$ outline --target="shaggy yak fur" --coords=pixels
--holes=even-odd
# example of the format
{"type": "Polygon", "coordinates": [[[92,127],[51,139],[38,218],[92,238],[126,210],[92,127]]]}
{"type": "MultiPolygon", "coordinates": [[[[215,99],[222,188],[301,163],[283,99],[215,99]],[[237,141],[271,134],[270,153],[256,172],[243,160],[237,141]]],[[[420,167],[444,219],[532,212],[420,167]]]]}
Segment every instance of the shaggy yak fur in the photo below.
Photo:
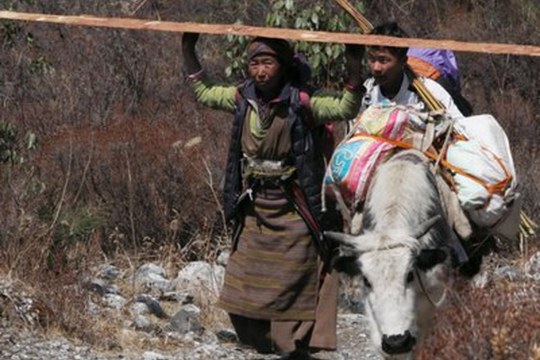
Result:
{"type": "Polygon", "coordinates": [[[360,236],[333,232],[324,233],[328,237],[338,241],[339,251],[333,266],[338,270],[352,276],[361,276],[363,280],[367,315],[371,324],[371,338],[376,348],[387,358],[407,358],[411,356],[415,344],[419,342],[429,329],[435,308],[444,300],[445,288],[452,262],[456,263],[463,252],[460,242],[446,219],[437,188],[436,181],[429,164],[421,153],[409,150],[397,154],[378,168],[364,204],[360,236]]]}

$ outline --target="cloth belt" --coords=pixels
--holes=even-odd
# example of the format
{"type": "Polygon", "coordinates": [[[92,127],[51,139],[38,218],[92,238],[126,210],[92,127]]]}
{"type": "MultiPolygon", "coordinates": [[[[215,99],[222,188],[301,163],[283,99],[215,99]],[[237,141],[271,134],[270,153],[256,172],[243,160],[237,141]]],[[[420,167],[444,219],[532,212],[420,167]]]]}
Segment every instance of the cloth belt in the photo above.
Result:
{"type": "Polygon", "coordinates": [[[245,156],[242,160],[242,174],[244,179],[255,178],[257,179],[262,178],[273,178],[283,180],[291,178],[296,170],[296,166],[288,165],[286,160],[278,161],[272,160],[258,159],[245,156]]]}

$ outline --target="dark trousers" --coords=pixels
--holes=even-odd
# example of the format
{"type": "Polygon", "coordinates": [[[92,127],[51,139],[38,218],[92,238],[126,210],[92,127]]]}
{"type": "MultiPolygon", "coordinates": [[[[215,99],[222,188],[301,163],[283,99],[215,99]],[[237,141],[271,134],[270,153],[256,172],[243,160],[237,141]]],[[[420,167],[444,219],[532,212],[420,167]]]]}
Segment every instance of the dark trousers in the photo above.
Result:
{"type": "Polygon", "coordinates": [[[296,350],[307,350],[309,341],[314,323],[313,321],[275,321],[255,319],[250,318],[233,314],[229,314],[232,323],[240,342],[244,344],[252,347],[260,353],[271,353],[273,352],[283,354],[292,352],[296,350]]]}

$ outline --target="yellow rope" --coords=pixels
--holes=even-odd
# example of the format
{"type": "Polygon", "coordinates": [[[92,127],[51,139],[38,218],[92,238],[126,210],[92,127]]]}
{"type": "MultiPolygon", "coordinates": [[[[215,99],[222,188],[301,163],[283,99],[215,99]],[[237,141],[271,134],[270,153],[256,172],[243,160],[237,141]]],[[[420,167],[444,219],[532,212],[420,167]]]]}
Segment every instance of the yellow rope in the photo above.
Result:
{"type": "Polygon", "coordinates": [[[424,102],[428,107],[430,111],[438,111],[445,110],[444,105],[436,98],[432,94],[414,71],[407,64],[405,71],[411,81],[413,87],[424,102]]]}

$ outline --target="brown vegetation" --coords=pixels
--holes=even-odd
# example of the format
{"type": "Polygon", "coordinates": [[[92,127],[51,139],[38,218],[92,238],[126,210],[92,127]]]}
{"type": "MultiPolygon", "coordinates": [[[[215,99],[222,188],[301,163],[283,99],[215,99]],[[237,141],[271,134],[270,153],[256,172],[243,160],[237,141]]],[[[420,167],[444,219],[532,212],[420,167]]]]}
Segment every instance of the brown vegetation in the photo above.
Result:
{"type": "MultiPolygon", "coordinates": [[[[58,315],[52,323],[83,339],[98,339],[100,329],[78,317],[86,303],[75,293],[67,304],[57,289],[80,282],[80,275],[103,259],[117,263],[162,259],[173,268],[190,259],[213,258],[226,245],[219,201],[231,116],[197,106],[181,72],[180,35],[0,21],[0,123],[10,123],[19,130],[12,148],[18,152],[7,163],[0,163],[0,272],[33,286],[45,305],[58,315]],[[26,133],[36,133],[39,143],[35,150],[26,149],[26,133]]],[[[484,289],[456,291],[454,304],[442,315],[441,329],[423,351],[424,358],[469,358],[532,359],[539,354],[538,289],[531,284],[500,284],[484,289]],[[515,296],[531,289],[526,298],[515,296]]],[[[492,113],[508,132],[521,181],[526,211],[533,219],[540,219],[539,178],[540,98],[540,61],[536,58],[459,53],[464,94],[475,105],[475,113],[492,113]]],[[[536,1],[448,0],[442,1],[413,1],[399,6],[394,2],[365,1],[366,15],[374,23],[394,17],[413,36],[491,42],[540,44],[539,22],[540,8],[536,1]]],[[[164,0],[109,2],[95,0],[27,2],[3,0],[1,9],[75,15],[122,16],[168,20],[230,23],[239,18],[247,24],[260,25],[268,4],[264,1],[172,1],[164,0]]],[[[223,39],[205,36],[200,44],[202,58],[209,72],[223,80],[223,39]]],[[[505,244],[505,257],[519,266],[538,245],[538,238],[528,238],[529,254],[518,251],[518,244],[505,244]]],[[[331,11],[340,11],[334,3],[331,11]]],[[[5,315],[0,305],[0,317],[5,315]]]]}
{"type": "Polygon", "coordinates": [[[437,314],[436,329],[434,334],[430,337],[420,352],[419,359],[531,359],[537,359],[540,354],[538,350],[540,322],[537,315],[540,309],[538,302],[538,295],[540,291],[540,286],[532,280],[515,283],[507,280],[499,280],[485,288],[473,288],[467,283],[458,285],[457,289],[451,294],[448,306],[437,314]]]}

